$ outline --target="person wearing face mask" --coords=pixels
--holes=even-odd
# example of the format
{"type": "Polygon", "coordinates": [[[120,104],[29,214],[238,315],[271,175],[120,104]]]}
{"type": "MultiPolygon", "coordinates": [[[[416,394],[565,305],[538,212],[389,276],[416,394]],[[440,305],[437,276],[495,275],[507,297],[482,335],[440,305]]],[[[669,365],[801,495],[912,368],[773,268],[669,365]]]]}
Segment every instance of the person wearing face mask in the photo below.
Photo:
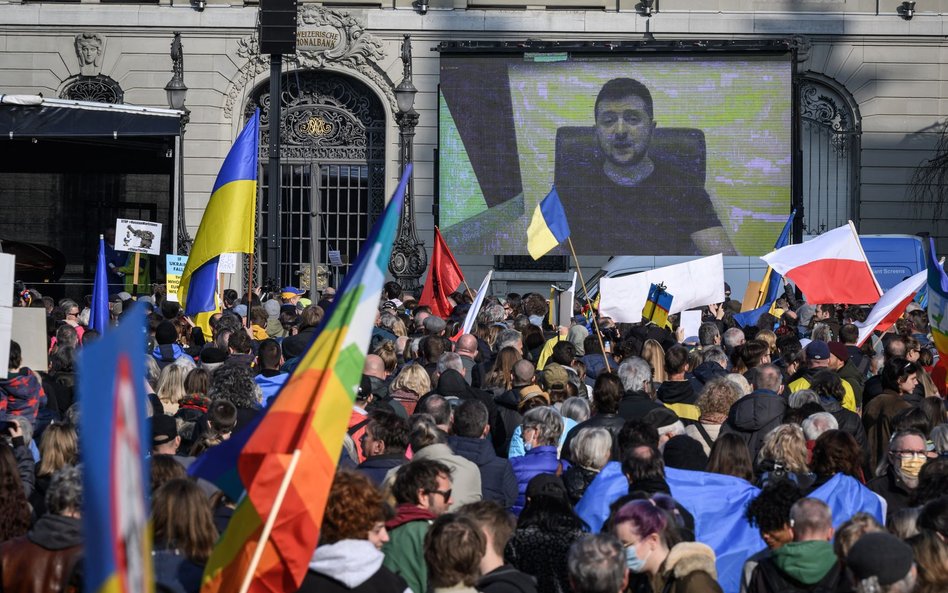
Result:
{"type": "Polygon", "coordinates": [[[894,434],[889,444],[888,452],[877,473],[878,476],[866,484],[868,488],[886,500],[887,506],[887,519],[897,512],[910,506],[909,501],[912,493],[918,485],[919,474],[927,459],[926,440],[923,434],[915,430],[905,430],[894,434]]]}
{"type": "Polygon", "coordinates": [[[658,500],[636,500],[628,503],[618,510],[614,519],[614,531],[625,548],[627,568],[634,574],[647,574],[651,584],[652,591],[664,593],[724,593],[716,579],[715,554],[709,546],[695,542],[681,542],[678,533],[678,528],[671,514],[662,507],[665,497],[658,497],[658,500]]]}
{"type": "Polygon", "coordinates": [[[383,565],[382,545],[390,540],[385,526],[386,514],[381,493],[367,477],[357,472],[342,470],[336,474],[331,487],[321,528],[319,544],[313,555],[298,593],[323,592],[352,592],[405,593],[410,590],[404,579],[383,565]]]}

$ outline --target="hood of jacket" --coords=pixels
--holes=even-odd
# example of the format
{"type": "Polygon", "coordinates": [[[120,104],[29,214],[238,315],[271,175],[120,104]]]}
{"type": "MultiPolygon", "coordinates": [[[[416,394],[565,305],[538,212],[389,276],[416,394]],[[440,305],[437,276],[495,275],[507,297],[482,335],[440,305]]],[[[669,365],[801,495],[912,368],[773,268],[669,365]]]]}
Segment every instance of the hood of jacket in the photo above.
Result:
{"type": "Polygon", "coordinates": [[[81,519],[51,514],[47,513],[40,517],[28,534],[28,540],[48,550],[61,550],[82,544],[81,519]]]}
{"type": "Polygon", "coordinates": [[[740,399],[732,406],[729,416],[729,422],[733,427],[741,431],[754,432],[762,429],[775,420],[782,418],[787,408],[786,401],[775,392],[767,390],[757,390],[740,399]]]}
{"type": "Polygon", "coordinates": [[[664,563],[664,572],[673,574],[676,579],[681,579],[692,573],[700,571],[708,573],[713,579],[717,580],[717,575],[715,563],[715,554],[709,546],[696,542],[683,542],[674,546],[670,551],[664,563]]]}
{"type": "Polygon", "coordinates": [[[477,589],[482,590],[487,589],[490,585],[499,584],[505,585],[504,591],[508,593],[520,592],[523,593],[533,593],[537,591],[537,583],[534,577],[518,570],[512,566],[505,564],[482,576],[477,583],[477,589]]]}
{"type": "Polygon", "coordinates": [[[673,403],[692,404],[697,400],[696,394],[690,382],[686,380],[682,381],[666,381],[662,383],[657,392],[657,399],[664,403],[675,404],[673,403]]]}
{"type": "Polygon", "coordinates": [[[448,437],[448,444],[454,453],[471,461],[479,466],[485,465],[497,458],[495,451],[490,441],[480,438],[453,436],[448,437]]]}
{"type": "MultiPolygon", "coordinates": [[[[588,379],[596,379],[600,373],[606,369],[606,363],[602,354],[597,353],[595,354],[586,354],[579,359],[586,365],[586,374],[588,379]]],[[[610,355],[609,360],[610,368],[614,369],[618,368],[618,364],[610,355]]]]}
{"type": "Polygon", "coordinates": [[[727,370],[723,368],[718,363],[711,361],[700,363],[693,371],[692,375],[703,384],[717,377],[727,375],[727,370]]]}
{"type": "Polygon", "coordinates": [[[453,369],[448,369],[439,376],[437,387],[434,392],[445,397],[456,397],[461,400],[478,399],[477,391],[468,384],[460,373],[453,369]]]}
{"type": "Polygon", "coordinates": [[[383,553],[367,540],[346,539],[332,544],[323,545],[316,548],[309,564],[309,570],[324,575],[344,584],[348,589],[353,589],[361,585],[371,577],[381,568],[384,558],[383,553]]]}
{"type": "Polygon", "coordinates": [[[177,344],[166,344],[162,345],[158,345],[152,350],[152,355],[157,361],[164,362],[172,362],[176,360],[180,357],[185,354],[183,348],[177,344]]]}
{"type": "Polygon", "coordinates": [[[805,541],[801,542],[792,542],[781,547],[773,552],[772,558],[777,567],[783,572],[798,581],[806,585],[812,585],[822,580],[837,561],[832,544],[826,541],[805,541]]]}

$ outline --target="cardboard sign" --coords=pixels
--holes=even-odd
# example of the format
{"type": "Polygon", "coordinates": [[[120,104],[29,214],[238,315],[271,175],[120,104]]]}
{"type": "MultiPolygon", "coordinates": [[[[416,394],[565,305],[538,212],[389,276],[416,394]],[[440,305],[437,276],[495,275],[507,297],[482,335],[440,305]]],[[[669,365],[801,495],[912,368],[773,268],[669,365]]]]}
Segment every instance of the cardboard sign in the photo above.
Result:
{"type": "Polygon", "coordinates": [[[702,316],[701,311],[690,310],[681,312],[680,325],[683,329],[684,333],[684,343],[691,344],[696,344],[699,342],[698,335],[699,329],[702,322],[702,316]]]}
{"type": "Polygon", "coordinates": [[[169,301],[178,302],[178,291],[181,279],[187,260],[187,256],[171,255],[166,255],[166,278],[167,298],[169,301]]]}
{"type": "Polygon", "coordinates": [[[232,274],[236,273],[237,267],[237,253],[223,253],[219,255],[218,270],[218,274],[232,274]]]}
{"type": "Polygon", "coordinates": [[[117,219],[115,234],[115,250],[119,251],[143,253],[153,255],[160,255],[162,224],[145,221],[122,219],[117,219]]]}
{"type": "MultiPolygon", "coordinates": [[[[12,317],[12,339],[20,345],[22,356],[22,365],[34,370],[40,371],[48,369],[48,357],[46,338],[46,313],[43,307],[15,307],[11,309],[12,317]]],[[[6,343],[8,361],[9,355],[9,339],[6,343]]]]}

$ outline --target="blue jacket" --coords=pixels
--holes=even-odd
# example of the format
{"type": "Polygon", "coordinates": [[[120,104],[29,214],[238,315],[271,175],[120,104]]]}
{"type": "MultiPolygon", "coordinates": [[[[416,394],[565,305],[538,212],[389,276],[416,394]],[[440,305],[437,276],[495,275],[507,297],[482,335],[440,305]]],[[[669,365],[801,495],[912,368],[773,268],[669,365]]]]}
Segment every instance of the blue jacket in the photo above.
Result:
{"type": "Polygon", "coordinates": [[[363,473],[371,479],[375,485],[381,487],[387,474],[392,468],[396,468],[409,462],[403,453],[384,454],[372,457],[369,457],[355,468],[358,471],[363,473]]]}
{"type": "Polygon", "coordinates": [[[286,382],[290,375],[289,373],[282,373],[268,377],[262,374],[257,374],[254,378],[255,383],[261,387],[262,395],[262,399],[265,407],[269,407],[270,403],[269,398],[276,395],[286,382]]]}
{"type": "MultiPolygon", "coordinates": [[[[538,446],[528,451],[522,456],[509,459],[518,483],[518,494],[516,502],[510,510],[518,517],[525,504],[527,486],[531,479],[540,474],[556,474],[560,464],[557,454],[557,446],[538,446]]],[[[563,466],[563,470],[568,469],[563,466]]]]}
{"type": "Polygon", "coordinates": [[[506,508],[510,508],[516,501],[518,493],[518,484],[512,468],[508,460],[497,456],[490,440],[469,437],[449,436],[448,444],[455,454],[465,458],[477,465],[481,474],[482,496],[484,500],[496,501],[506,508]]]}

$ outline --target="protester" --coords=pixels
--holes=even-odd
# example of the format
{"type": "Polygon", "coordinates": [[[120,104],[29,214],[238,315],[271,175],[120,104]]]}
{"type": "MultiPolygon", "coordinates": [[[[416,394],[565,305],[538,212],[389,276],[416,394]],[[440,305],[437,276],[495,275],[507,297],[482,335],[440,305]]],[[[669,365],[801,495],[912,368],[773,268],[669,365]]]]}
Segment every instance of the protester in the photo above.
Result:
{"type": "Polygon", "coordinates": [[[365,460],[356,469],[370,478],[376,486],[381,486],[389,471],[408,462],[405,453],[409,443],[409,423],[394,413],[383,408],[379,408],[369,412],[368,421],[361,436],[360,449],[365,454],[365,460]]]}
{"type": "Polygon", "coordinates": [[[525,505],[518,519],[517,527],[504,552],[505,560],[518,569],[535,577],[538,584],[537,590],[546,593],[565,593],[570,591],[566,559],[569,548],[574,542],[583,537],[586,526],[573,510],[560,477],[549,474],[540,474],[530,480],[525,493],[525,505]]]}
{"type": "Polygon", "coordinates": [[[198,593],[204,568],[219,535],[213,521],[208,499],[196,482],[188,479],[174,479],[163,484],[154,494],[152,502],[153,558],[156,584],[165,590],[177,593],[198,593]]]}
{"type": "Polygon", "coordinates": [[[66,466],[78,464],[79,459],[78,436],[74,427],[68,424],[58,423],[51,425],[45,430],[39,447],[40,459],[35,468],[35,483],[34,490],[30,498],[34,517],[40,517],[46,510],[45,499],[52,477],[55,472],[66,466]]]}
{"type": "MultiPolygon", "coordinates": [[[[890,442],[887,455],[880,463],[876,473],[877,477],[867,483],[868,488],[886,500],[888,517],[907,506],[912,493],[918,485],[919,474],[927,459],[924,435],[916,431],[895,432],[890,442]]],[[[886,395],[883,395],[872,401],[878,401],[886,395]]]]}
{"type": "Polygon", "coordinates": [[[621,593],[628,584],[628,573],[622,545],[615,536],[608,534],[601,534],[583,538],[572,545],[567,558],[570,583],[575,593],[621,593]]]}
{"type": "Polygon", "coordinates": [[[887,360],[880,376],[883,391],[864,407],[863,420],[869,444],[870,458],[870,466],[875,468],[885,456],[892,432],[892,421],[898,413],[911,407],[910,399],[914,397],[914,391],[917,384],[916,365],[903,358],[894,358],[887,360]]]}
{"type": "Polygon", "coordinates": [[[481,576],[475,585],[477,590],[483,593],[537,593],[537,583],[535,578],[504,562],[504,551],[515,530],[516,522],[513,516],[497,503],[485,500],[463,506],[458,511],[459,515],[471,519],[481,529],[486,541],[485,553],[480,562],[480,570],[481,576]]]}
{"type": "Polygon", "coordinates": [[[700,412],[697,422],[690,423],[685,426],[686,434],[700,443],[706,455],[710,456],[712,447],[719,435],[723,424],[727,419],[729,411],[733,405],[742,395],[736,385],[722,376],[709,380],[705,383],[695,404],[700,412]]]}
{"type": "Polygon", "coordinates": [[[764,364],[757,368],[753,381],[754,392],[737,400],[731,407],[727,419],[721,429],[721,433],[736,433],[746,442],[752,458],[756,458],[763,446],[766,435],[780,424],[787,409],[786,400],[779,395],[783,390],[781,371],[775,364],[764,364]]]}
{"type": "Polygon", "coordinates": [[[453,434],[448,439],[448,444],[456,454],[474,463],[480,471],[482,494],[483,500],[490,500],[498,502],[505,508],[511,507],[517,499],[518,489],[517,479],[509,461],[496,455],[488,438],[490,433],[487,408],[480,401],[465,401],[458,406],[454,415],[453,434]]]}
{"type": "Polygon", "coordinates": [[[695,542],[682,542],[675,521],[669,512],[651,500],[636,500],[626,504],[617,512],[613,522],[615,533],[626,549],[628,571],[638,574],[647,573],[650,577],[652,591],[671,591],[675,593],[723,593],[716,579],[715,554],[707,545],[695,542]]]}
{"type": "MultiPolygon", "coordinates": [[[[450,507],[452,511],[468,503],[482,500],[482,484],[480,470],[476,464],[453,452],[448,444],[448,434],[436,425],[431,417],[424,414],[413,416],[409,438],[409,442],[413,452],[413,460],[431,460],[436,461],[450,468],[453,485],[453,501],[450,507]]],[[[393,475],[395,470],[390,470],[389,474],[393,475]]]]}
{"type": "Polygon", "coordinates": [[[887,533],[876,532],[868,533],[855,542],[847,556],[846,562],[854,577],[856,593],[913,593],[917,582],[917,573],[912,548],[894,536],[887,533]]]}
{"type": "Polygon", "coordinates": [[[750,482],[754,481],[753,464],[746,444],[737,434],[729,433],[719,436],[712,446],[706,469],[707,472],[733,476],[750,482]]]}
{"type": "Polygon", "coordinates": [[[518,484],[518,496],[511,510],[518,516],[524,508],[528,485],[535,476],[542,474],[550,474],[561,475],[565,469],[558,457],[557,445],[563,430],[563,421],[553,407],[543,406],[529,411],[524,415],[522,431],[526,452],[524,456],[512,458],[510,462],[518,484]]]}
{"type": "Polygon", "coordinates": [[[26,493],[20,479],[17,464],[11,448],[0,442],[0,543],[24,535],[31,524],[31,515],[26,493]]]}
{"type": "Polygon", "coordinates": [[[26,534],[9,540],[0,545],[0,590],[11,593],[39,591],[59,591],[82,590],[81,573],[81,562],[83,547],[81,523],[81,514],[83,503],[83,490],[80,470],[73,466],[65,466],[53,475],[46,498],[47,512],[39,518],[26,534]]]}
{"type": "Polygon", "coordinates": [[[390,540],[383,543],[382,550],[385,556],[384,566],[404,579],[412,591],[428,591],[428,571],[424,556],[423,542],[432,521],[441,515],[446,513],[453,502],[451,472],[448,466],[434,460],[414,460],[398,469],[392,489],[392,494],[397,505],[394,518],[385,521],[390,540]]]}
{"type": "Polygon", "coordinates": [[[347,591],[370,593],[406,593],[410,590],[406,581],[382,564],[386,560],[381,548],[390,540],[385,524],[386,511],[382,495],[367,478],[354,472],[342,470],[335,475],[328,496],[318,544],[298,593],[331,593],[347,591]]]}
{"type": "Polygon", "coordinates": [[[478,526],[469,518],[452,514],[441,516],[435,520],[425,537],[424,548],[424,556],[429,569],[429,582],[433,593],[479,593],[474,587],[480,576],[480,564],[486,549],[486,539],[478,526]]]}
{"type": "Polygon", "coordinates": [[[609,460],[612,448],[612,434],[604,428],[598,427],[583,428],[571,442],[571,453],[572,465],[561,475],[571,502],[575,505],[579,502],[592,480],[597,476],[609,460]]]}

